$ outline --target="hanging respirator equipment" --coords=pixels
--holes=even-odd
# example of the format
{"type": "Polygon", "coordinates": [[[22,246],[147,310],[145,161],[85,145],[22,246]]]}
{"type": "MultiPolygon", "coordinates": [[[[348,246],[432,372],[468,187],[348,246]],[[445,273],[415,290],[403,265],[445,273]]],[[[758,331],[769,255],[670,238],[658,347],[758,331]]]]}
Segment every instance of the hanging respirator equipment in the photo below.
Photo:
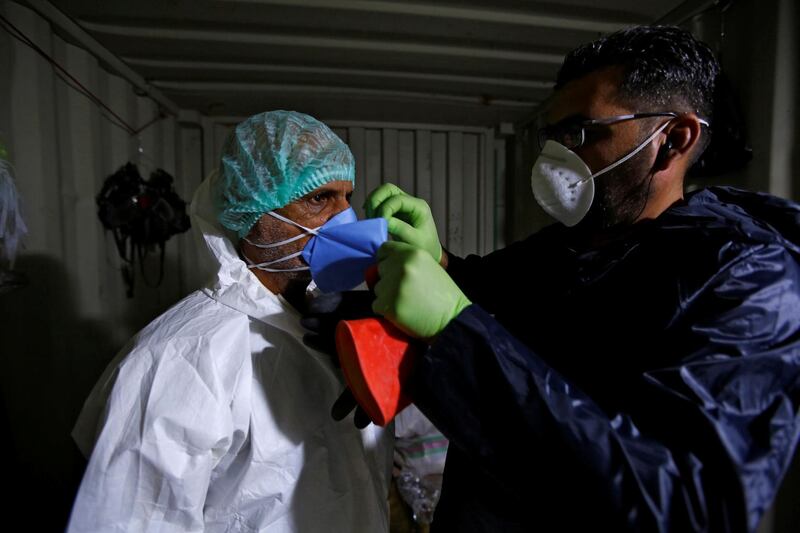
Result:
{"type": "Polygon", "coordinates": [[[97,196],[98,216],[105,229],[112,231],[118,252],[123,262],[121,271],[127,288],[127,296],[132,298],[135,278],[135,264],[138,258],[140,271],[146,284],[151,287],[157,287],[163,279],[165,244],[171,236],[187,231],[190,226],[185,203],[173,189],[173,177],[163,170],[158,169],[152,173],[149,180],[144,180],[135,165],[129,162],[106,179],[100,192],[97,196]],[[144,270],[144,261],[148,253],[159,250],[159,275],[155,284],[149,283],[144,270]]]}

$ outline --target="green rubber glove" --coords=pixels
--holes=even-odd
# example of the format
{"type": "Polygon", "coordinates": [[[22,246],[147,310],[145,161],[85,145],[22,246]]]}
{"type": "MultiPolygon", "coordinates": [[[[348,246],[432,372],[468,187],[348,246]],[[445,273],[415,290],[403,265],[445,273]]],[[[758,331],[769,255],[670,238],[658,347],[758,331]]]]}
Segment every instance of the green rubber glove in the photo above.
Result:
{"type": "Polygon", "coordinates": [[[418,248],[402,242],[388,241],[378,251],[378,270],[380,279],[374,288],[375,298],[372,307],[375,312],[382,315],[410,336],[423,339],[431,339],[437,335],[471,303],[445,271],[429,254],[418,248]]]}
{"type": "Polygon", "coordinates": [[[433,217],[429,205],[424,200],[409,195],[393,184],[387,183],[375,189],[368,197],[365,203],[364,208],[368,218],[382,217],[387,220],[389,234],[397,241],[403,242],[427,251],[436,262],[441,262],[442,249],[433,217]]]}

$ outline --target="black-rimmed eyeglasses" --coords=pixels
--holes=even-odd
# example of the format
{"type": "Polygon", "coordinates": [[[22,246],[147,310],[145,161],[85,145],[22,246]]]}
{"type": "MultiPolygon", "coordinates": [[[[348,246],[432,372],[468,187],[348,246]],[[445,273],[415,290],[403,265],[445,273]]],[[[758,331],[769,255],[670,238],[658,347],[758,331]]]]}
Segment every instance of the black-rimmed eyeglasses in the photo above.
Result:
{"type": "MultiPolygon", "coordinates": [[[[650,112],[621,115],[597,119],[578,120],[568,119],[552,125],[546,126],[538,130],[538,140],[539,148],[542,149],[548,140],[553,140],[572,150],[583,145],[586,139],[586,133],[585,129],[600,125],[609,125],[624,121],[656,117],[668,117],[677,118],[679,113],[671,112],[650,112]]],[[[701,125],[708,126],[708,121],[699,118],[701,125]]]]}

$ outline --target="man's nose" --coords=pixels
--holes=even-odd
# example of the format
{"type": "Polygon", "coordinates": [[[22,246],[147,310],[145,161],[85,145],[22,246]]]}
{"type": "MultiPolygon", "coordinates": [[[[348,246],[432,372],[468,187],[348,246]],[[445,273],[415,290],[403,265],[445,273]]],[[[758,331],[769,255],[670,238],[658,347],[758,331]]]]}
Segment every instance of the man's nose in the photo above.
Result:
{"type": "Polygon", "coordinates": [[[334,206],[334,212],[332,216],[334,216],[351,207],[350,201],[345,194],[337,195],[334,206]]]}

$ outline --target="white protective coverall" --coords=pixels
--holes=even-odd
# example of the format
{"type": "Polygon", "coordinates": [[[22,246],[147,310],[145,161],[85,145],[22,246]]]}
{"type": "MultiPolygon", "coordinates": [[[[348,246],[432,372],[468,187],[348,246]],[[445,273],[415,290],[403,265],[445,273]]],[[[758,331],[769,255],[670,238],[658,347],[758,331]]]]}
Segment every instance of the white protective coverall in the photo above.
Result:
{"type": "Polygon", "coordinates": [[[328,356],[305,347],[297,310],[263,286],[238,256],[232,242],[214,217],[209,192],[211,176],[197,190],[191,208],[194,231],[201,233],[216,266],[216,278],[203,289],[190,294],[138,333],[112,362],[88,398],[72,435],[89,461],[73,510],[68,532],[193,531],[220,532],[388,532],[388,487],[392,457],[392,433],[372,425],[359,432],[350,420],[334,422],[329,410],[343,388],[343,378],[328,356]]]}

